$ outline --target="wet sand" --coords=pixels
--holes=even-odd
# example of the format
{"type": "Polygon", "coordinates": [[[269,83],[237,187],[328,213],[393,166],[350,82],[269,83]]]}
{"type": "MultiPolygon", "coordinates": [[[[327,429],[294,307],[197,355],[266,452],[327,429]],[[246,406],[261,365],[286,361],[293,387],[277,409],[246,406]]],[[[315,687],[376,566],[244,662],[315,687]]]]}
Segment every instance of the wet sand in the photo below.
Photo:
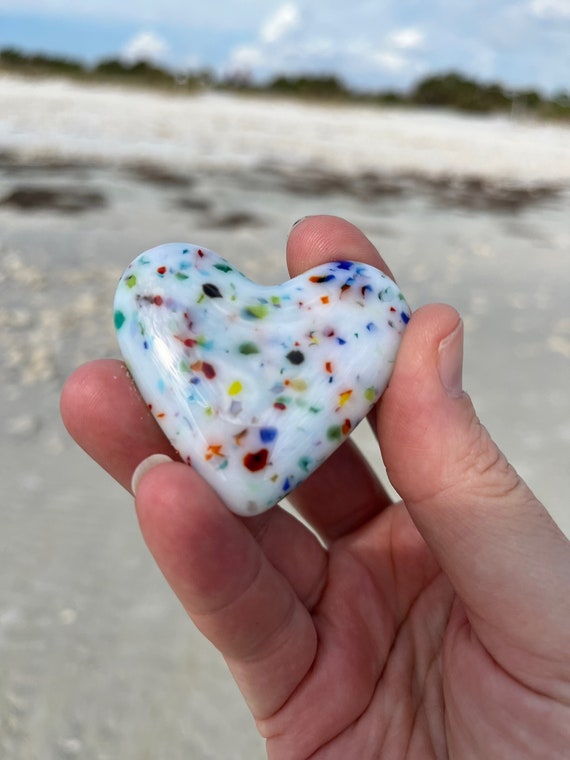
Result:
{"type": "MultiPolygon", "coordinates": [[[[0,618],[0,755],[7,760],[186,758],[264,758],[263,745],[220,658],[187,621],[143,546],[129,495],[109,481],[68,438],[58,419],[58,395],[65,377],[83,360],[118,355],[112,330],[111,305],[115,285],[124,266],[141,251],[163,241],[184,240],[205,245],[236,262],[251,278],[270,283],[285,278],[284,248],[288,227],[301,216],[322,212],[342,215],[359,224],[380,248],[413,307],[436,300],[454,304],[464,316],[466,327],[465,385],[492,434],[569,535],[567,495],[570,484],[570,317],[567,292],[570,279],[570,169],[561,146],[570,151],[570,132],[537,124],[534,154],[520,134],[532,134],[533,125],[511,125],[511,140],[519,158],[489,154],[488,145],[508,143],[509,124],[418,114],[430,152],[404,157],[400,134],[384,145],[368,166],[349,136],[344,147],[357,158],[348,170],[340,136],[310,143],[327,109],[291,106],[300,151],[284,154],[281,133],[259,146],[252,135],[236,129],[247,118],[269,131],[276,114],[261,117],[257,100],[248,115],[245,101],[216,100],[214,112],[222,135],[217,155],[214,131],[167,132],[170,117],[186,106],[178,98],[130,93],[104,134],[97,125],[97,109],[116,103],[114,90],[75,91],[55,83],[33,101],[27,82],[0,81],[2,101],[13,106],[0,125],[0,370],[2,383],[0,471],[5,494],[1,535],[0,618]],[[486,158],[477,165],[466,146],[449,159],[448,134],[464,131],[486,158]],[[152,124],[163,124],[164,136],[129,145],[146,107],[152,124]],[[88,145],[76,138],[85,128],[89,106],[94,124],[88,145]],[[208,138],[212,154],[201,159],[195,145],[208,138]],[[183,161],[172,160],[184,140],[189,144],[183,161]],[[551,146],[558,150],[558,163],[551,158],[551,146]]],[[[341,108],[337,128],[353,119],[361,131],[374,129],[371,113],[341,108]]],[[[380,471],[381,465],[369,436],[362,429],[356,434],[380,471]]]]}

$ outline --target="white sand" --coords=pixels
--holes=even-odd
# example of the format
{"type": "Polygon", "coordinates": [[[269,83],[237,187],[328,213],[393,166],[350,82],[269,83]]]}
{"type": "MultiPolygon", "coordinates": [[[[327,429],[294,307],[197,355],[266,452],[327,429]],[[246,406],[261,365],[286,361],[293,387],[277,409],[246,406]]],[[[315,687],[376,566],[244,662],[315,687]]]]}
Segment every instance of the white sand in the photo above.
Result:
{"type": "Polygon", "coordinates": [[[251,165],[267,162],[287,165],[310,164],[345,171],[411,172],[434,175],[464,174],[525,183],[570,181],[570,126],[517,121],[506,116],[483,117],[376,107],[338,106],[315,106],[303,103],[221,94],[206,94],[188,97],[106,87],[86,87],[63,81],[35,81],[5,76],[0,77],[0,148],[15,148],[29,155],[49,155],[112,159],[144,158],[173,163],[180,167],[251,165]]]}

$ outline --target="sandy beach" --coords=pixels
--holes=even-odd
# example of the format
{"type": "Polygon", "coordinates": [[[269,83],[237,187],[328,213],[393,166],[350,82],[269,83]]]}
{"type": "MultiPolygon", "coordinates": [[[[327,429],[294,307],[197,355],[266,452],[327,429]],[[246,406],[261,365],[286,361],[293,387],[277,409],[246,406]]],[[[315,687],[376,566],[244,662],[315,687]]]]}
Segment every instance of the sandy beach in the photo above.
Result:
{"type": "MultiPolygon", "coordinates": [[[[570,307],[570,127],[550,123],[351,106],[324,106],[213,94],[187,97],[0,76],[0,270],[1,476],[5,494],[2,512],[0,598],[0,756],[8,760],[143,760],[243,760],[265,757],[263,745],[220,656],[192,629],[142,544],[130,496],[113,483],[70,441],[59,420],[58,401],[62,382],[79,363],[102,356],[119,356],[111,325],[113,292],[123,268],[141,251],[166,241],[188,241],[214,249],[261,283],[286,279],[284,250],[288,229],[297,218],[314,213],[339,214],[360,225],[382,252],[413,308],[432,301],[446,301],[460,310],[466,325],[464,384],[492,435],[569,536],[568,492],[570,485],[570,307]]],[[[380,473],[383,469],[370,435],[362,428],[356,436],[380,473]]]]}

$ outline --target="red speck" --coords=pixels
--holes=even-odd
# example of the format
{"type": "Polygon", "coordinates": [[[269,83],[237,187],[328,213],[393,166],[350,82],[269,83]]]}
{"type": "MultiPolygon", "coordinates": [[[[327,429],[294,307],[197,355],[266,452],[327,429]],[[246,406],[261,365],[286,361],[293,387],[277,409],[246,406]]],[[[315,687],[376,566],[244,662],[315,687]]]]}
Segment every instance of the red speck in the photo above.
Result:
{"type": "Polygon", "coordinates": [[[196,345],[197,341],[189,338],[184,340],[183,343],[186,347],[192,347],[196,345]]]}
{"type": "Polygon", "coordinates": [[[157,269],[158,274],[163,275],[165,274],[167,270],[165,266],[162,266],[158,268],[157,269]]]}
{"type": "Polygon", "coordinates": [[[163,304],[163,298],[160,296],[158,295],[154,297],[153,302],[155,305],[160,306],[163,304]]]}
{"type": "Polygon", "coordinates": [[[349,419],[345,419],[345,420],[342,426],[342,431],[343,435],[348,435],[351,429],[351,423],[349,419]]]}
{"type": "Polygon", "coordinates": [[[198,249],[197,253],[200,258],[202,258],[204,255],[203,251],[200,249],[198,249]]]}
{"type": "Polygon", "coordinates": [[[202,370],[204,374],[207,379],[212,379],[216,376],[216,372],[213,366],[207,362],[203,362],[202,366],[202,370]]]}
{"type": "Polygon", "coordinates": [[[249,471],[254,472],[260,471],[266,467],[269,452],[265,448],[255,452],[249,453],[244,457],[243,462],[244,465],[249,471]]]}
{"type": "Polygon", "coordinates": [[[284,410],[286,409],[286,405],[284,403],[280,402],[275,402],[273,406],[277,409],[280,410],[284,410]]]}
{"type": "Polygon", "coordinates": [[[391,308],[390,306],[390,312],[396,313],[394,312],[396,312],[396,308],[392,306],[391,308]]]}

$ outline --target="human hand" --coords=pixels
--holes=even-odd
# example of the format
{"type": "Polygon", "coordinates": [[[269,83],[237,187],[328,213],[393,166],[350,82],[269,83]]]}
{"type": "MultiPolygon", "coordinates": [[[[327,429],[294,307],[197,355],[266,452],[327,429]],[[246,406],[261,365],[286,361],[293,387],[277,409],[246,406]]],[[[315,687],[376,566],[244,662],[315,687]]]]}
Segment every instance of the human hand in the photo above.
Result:
{"type": "MultiPolygon", "coordinates": [[[[312,758],[480,758],[485,759],[568,758],[570,741],[570,544],[503,456],[479,422],[468,396],[461,391],[462,323],[453,308],[439,305],[420,308],[407,327],[390,384],[370,419],[376,428],[390,480],[403,500],[394,504],[350,439],[289,498],[322,539],[323,544],[295,517],[279,507],[254,518],[235,517],[193,469],[178,462],[160,464],[146,472],[137,483],[136,506],[143,535],[159,566],[195,624],[222,653],[247,702],[273,760],[312,758]]],[[[68,381],[62,395],[62,413],[66,426],[80,445],[127,489],[138,463],[157,452],[177,458],[148,411],[121,363],[104,359],[81,367],[68,381]]],[[[298,224],[291,232],[287,249],[291,275],[334,258],[354,258],[388,271],[372,244],[352,225],[332,217],[312,217],[298,224]]]]}

